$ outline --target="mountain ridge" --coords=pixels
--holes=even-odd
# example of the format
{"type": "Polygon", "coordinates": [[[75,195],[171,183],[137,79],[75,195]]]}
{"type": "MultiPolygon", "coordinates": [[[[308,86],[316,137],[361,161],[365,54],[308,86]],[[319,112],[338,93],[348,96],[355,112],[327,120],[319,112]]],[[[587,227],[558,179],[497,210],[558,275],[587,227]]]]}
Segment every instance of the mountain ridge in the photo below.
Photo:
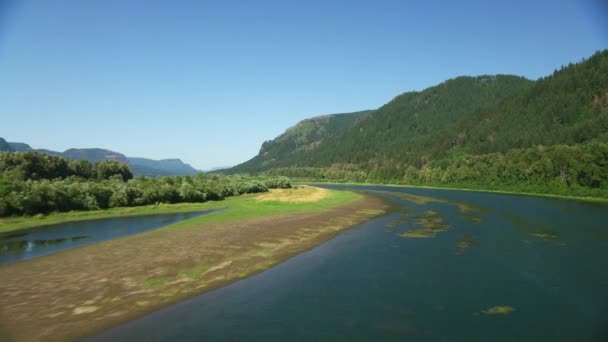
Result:
{"type": "Polygon", "coordinates": [[[144,176],[153,177],[183,175],[191,175],[201,172],[177,158],[173,158],[157,160],[139,157],[128,157],[121,153],[106,149],[98,148],[71,148],[61,152],[45,149],[34,149],[29,144],[20,142],[8,142],[0,137],[0,151],[17,152],[37,152],[76,160],[85,159],[93,163],[99,162],[105,160],[115,160],[128,165],[135,176],[144,176]]]}

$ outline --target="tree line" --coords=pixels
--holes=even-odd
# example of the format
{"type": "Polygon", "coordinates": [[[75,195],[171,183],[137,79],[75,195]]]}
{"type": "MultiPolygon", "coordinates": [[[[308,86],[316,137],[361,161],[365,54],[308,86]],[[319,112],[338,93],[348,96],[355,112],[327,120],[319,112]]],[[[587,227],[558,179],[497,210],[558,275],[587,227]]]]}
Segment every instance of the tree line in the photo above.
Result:
{"type": "Polygon", "coordinates": [[[136,206],[163,203],[202,202],[221,199],[242,194],[264,192],[272,188],[290,188],[292,183],[285,177],[271,177],[263,176],[253,177],[236,175],[232,176],[198,174],[191,176],[178,176],[155,178],[139,177],[134,179],[127,165],[116,161],[103,161],[93,165],[84,159],[76,161],[34,152],[20,153],[0,153],[0,216],[21,215],[29,215],[76,210],[96,210],[117,207],[136,206]]]}
{"type": "Polygon", "coordinates": [[[462,150],[458,154],[455,150],[449,157],[429,163],[420,168],[396,163],[381,163],[367,169],[360,168],[353,164],[335,164],[330,168],[302,167],[276,168],[265,172],[266,177],[279,175],[311,181],[407,184],[412,185],[431,185],[514,191],[548,193],[566,195],[604,197],[608,198],[608,144],[600,142],[593,143],[570,145],[536,146],[523,149],[512,149],[505,153],[498,152],[479,155],[471,155],[462,150]]]}

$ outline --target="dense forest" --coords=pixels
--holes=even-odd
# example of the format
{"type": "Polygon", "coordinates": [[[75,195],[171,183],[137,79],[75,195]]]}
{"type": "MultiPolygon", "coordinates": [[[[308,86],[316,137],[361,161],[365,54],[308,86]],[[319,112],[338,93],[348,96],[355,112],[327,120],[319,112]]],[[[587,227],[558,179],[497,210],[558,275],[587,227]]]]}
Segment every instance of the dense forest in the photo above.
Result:
{"type": "Polygon", "coordinates": [[[249,193],[264,192],[271,188],[288,188],[292,186],[286,177],[261,177],[228,176],[199,174],[191,176],[177,176],[154,178],[140,177],[134,178],[128,166],[120,162],[107,160],[92,164],[86,160],[74,160],[33,152],[2,152],[0,156],[0,216],[47,213],[56,211],[61,212],[75,210],[91,210],[162,203],[203,202],[210,200],[220,200],[226,197],[249,193]]]}
{"type": "MultiPolygon", "coordinates": [[[[268,142],[254,159],[222,172],[279,175],[315,180],[455,186],[479,188],[599,196],[608,197],[608,154],[608,49],[578,63],[564,66],[549,76],[533,81],[506,75],[456,78],[422,91],[402,94],[380,108],[344,122],[330,134],[322,135],[305,149],[294,149],[289,131],[269,143],[276,153],[268,154],[268,142]]],[[[316,130],[327,130],[319,123],[316,130]]]]}

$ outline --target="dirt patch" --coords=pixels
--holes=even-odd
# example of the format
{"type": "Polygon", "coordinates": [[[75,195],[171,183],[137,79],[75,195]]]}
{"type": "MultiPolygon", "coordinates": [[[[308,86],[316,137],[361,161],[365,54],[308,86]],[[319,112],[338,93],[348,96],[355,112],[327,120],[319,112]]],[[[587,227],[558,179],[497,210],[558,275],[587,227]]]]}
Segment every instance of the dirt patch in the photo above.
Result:
{"type": "Polygon", "coordinates": [[[329,190],[321,188],[305,186],[303,186],[297,189],[272,189],[267,193],[265,193],[256,197],[256,201],[272,201],[296,203],[311,202],[315,202],[326,198],[329,194],[329,190]]]}
{"type": "Polygon", "coordinates": [[[47,256],[0,267],[0,341],[62,341],[79,339],[188,297],[202,293],[260,271],[331,238],[341,230],[365,221],[384,212],[385,204],[378,198],[366,196],[360,200],[322,212],[293,214],[221,223],[206,223],[197,228],[187,229],[163,229],[65,251],[47,256]]]}

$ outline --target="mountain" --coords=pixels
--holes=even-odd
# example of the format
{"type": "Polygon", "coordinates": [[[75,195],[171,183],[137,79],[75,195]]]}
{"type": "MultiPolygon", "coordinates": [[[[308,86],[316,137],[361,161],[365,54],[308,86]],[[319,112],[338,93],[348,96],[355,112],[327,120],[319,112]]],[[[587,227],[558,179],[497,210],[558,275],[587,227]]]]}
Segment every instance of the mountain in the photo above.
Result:
{"type": "Polygon", "coordinates": [[[179,159],[173,159],[155,160],[143,158],[129,157],[125,156],[124,154],[105,149],[95,148],[90,148],[78,149],[72,148],[63,152],[59,152],[45,149],[33,149],[30,145],[23,143],[7,142],[2,138],[0,138],[0,151],[33,152],[37,152],[76,160],[85,159],[93,163],[105,160],[115,160],[123,163],[129,165],[134,176],[145,176],[152,177],[182,175],[190,175],[200,172],[188,164],[184,163],[179,159]]]}
{"type": "Polygon", "coordinates": [[[0,152],[4,151],[6,152],[10,152],[14,151],[14,150],[10,143],[9,143],[4,139],[0,137],[0,152]]]}
{"type": "Polygon", "coordinates": [[[128,157],[127,163],[128,163],[135,174],[153,177],[173,175],[189,175],[198,173],[199,171],[194,168],[190,165],[182,162],[180,159],[175,159],[153,160],[144,158],[128,157]]]}
{"type": "Polygon", "coordinates": [[[415,184],[442,184],[510,190],[535,191],[608,197],[608,49],[576,63],[563,66],[550,75],[534,81],[512,75],[486,75],[475,77],[458,77],[421,91],[408,92],[400,95],[378,109],[357,115],[328,116],[304,120],[275,139],[263,144],[257,156],[224,172],[229,173],[249,172],[341,181],[389,182],[415,184]]]}
{"type": "Polygon", "coordinates": [[[79,149],[71,148],[60,154],[66,158],[78,160],[81,159],[86,159],[93,163],[105,160],[115,160],[123,163],[128,164],[128,158],[123,154],[108,150],[104,149],[97,148],[93,148],[79,149]]]}
{"type": "Polygon", "coordinates": [[[328,167],[336,163],[347,165],[356,164],[366,168],[373,164],[391,161],[414,163],[421,153],[435,153],[441,146],[437,143],[443,141],[467,115],[480,109],[494,104],[529,86],[531,81],[521,77],[500,75],[496,76],[462,77],[450,80],[420,92],[409,92],[398,96],[377,110],[351,114],[333,115],[304,120],[275,139],[262,145],[260,152],[255,158],[236,166],[229,172],[258,172],[277,167],[302,166],[317,166],[328,167]],[[311,142],[305,139],[301,144],[301,136],[312,136],[311,142]],[[307,133],[317,130],[323,134],[313,134],[307,133]]]}
{"type": "Polygon", "coordinates": [[[220,166],[218,167],[212,167],[208,169],[202,170],[202,172],[207,173],[222,173],[217,171],[219,171],[226,170],[231,168],[234,166],[220,166]]]}
{"type": "Polygon", "coordinates": [[[17,143],[11,142],[9,144],[13,151],[20,152],[29,151],[33,149],[27,144],[23,143],[17,143]]]}
{"type": "Polygon", "coordinates": [[[275,167],[287,166],[293,163],[306,153],[316,151],[326,139],[352,126],[373,112],[371,110],[351,113],[324,115],[303,120],[298,123],[273,140],[267,141],[263,143],[257,156],[246,162],[234,167],[229,170],[231,172],[256,172],[275,167]]]}

